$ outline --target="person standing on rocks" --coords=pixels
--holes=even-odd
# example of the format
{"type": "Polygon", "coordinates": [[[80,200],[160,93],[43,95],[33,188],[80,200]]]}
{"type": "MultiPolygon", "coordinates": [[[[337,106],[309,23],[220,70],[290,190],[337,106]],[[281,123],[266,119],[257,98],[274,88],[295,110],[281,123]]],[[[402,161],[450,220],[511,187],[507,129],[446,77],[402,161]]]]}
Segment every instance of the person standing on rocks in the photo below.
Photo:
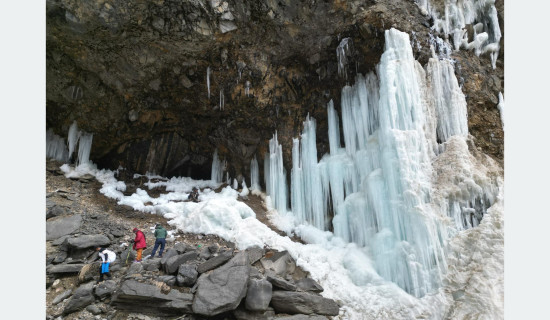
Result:
{"type": "Polygon", "coordinates": [[[142,253],[145,248],[146,250],[146,241],[144,233],[140,230],[134,227],[133,231],[136,235],[134,240],[133,241],[133,249],[137,251],[137,253],[136,260],[133,262],[141,262],[142,258],[142,253]]]}
{"type": "Polygon", "coordinates": [[[97,246],[96,251],[98,251],[100,257],[102,261],[102,264],[100,270],[100,275],[99,279],[96,283],[103,281],[104,275],[106,275],[108,279],[112,279],[109,271],[109,265],[116,260],[116,253],[110,250],[104,248],[98,247],[97,246]]]}
{"type": "Polygon", "coordinates": [[[162,258],[162,254],[165,246],[167,233],[166,229],[160,224],[156,224],[155,230],[154,233],[156,239],[155,242],[153,250],[151,254],[152,259],[154,257],[158,247],[160,246],[160,249],[158,257],[162,258]]]}

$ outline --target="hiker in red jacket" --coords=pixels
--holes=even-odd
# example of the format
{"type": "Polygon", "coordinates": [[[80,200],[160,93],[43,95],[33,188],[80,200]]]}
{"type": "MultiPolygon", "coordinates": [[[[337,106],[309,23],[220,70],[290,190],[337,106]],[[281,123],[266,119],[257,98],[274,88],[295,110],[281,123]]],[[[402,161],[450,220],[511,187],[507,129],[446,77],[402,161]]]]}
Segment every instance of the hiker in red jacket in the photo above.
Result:
{"type": "Polygon", "coordinates": [[[136,235],[135,239],[133,241],[133,249],[137,251],[137,256],[135,262],[141,262],[143,249],[146,249],[146,241],[144,233],[136,228],[134,228],[133,231],[136,235]]]}

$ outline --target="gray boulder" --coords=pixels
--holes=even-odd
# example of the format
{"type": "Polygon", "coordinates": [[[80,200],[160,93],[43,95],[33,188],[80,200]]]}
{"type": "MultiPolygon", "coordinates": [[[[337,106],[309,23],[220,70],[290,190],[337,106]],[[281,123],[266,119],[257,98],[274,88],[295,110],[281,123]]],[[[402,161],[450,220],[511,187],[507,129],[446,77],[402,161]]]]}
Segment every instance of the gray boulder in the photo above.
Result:
{"type": "Polygon", "coordinates": [[[290,291],[296,291],[297,287],[296,285],[279,277],[271,275],[267,275],[267,281],[268,281],[275,287],[283,290],[290,291]]]}
{"type": "Polygon", "coordinates": [[[307,291],[316,292],[318,293],[323,291],[324,289],[314,280],[310,278],[304,278],[297,281],[296,284],[299,290],[303,291],[307,291]]]}
{"type": "Polygon", "coordinates": [[[96,288],[95,289],[95,294],[98,298],[102,299],[106,297],[111,295],[116,289],[117,283],[113,280],[107,280],[98,284],[96,288]]]}
{"type": "Polygon", "coordinates": [[[209,260],[201,264],[196,268],[199,273],[203,273],[216,268],[230,260],[233,256],[231,252],[230,251],[226,251],[221,253],[217,256],[209,259],[209,260]]]}
{"type": "Polygon", "coordinates": [[[245,301],[245,306],[247,310],[254,311],[265,311],[268,307],[271,300],[272,294],[272,284],[268,281],[264,279],[259,280],[253,279],[249,279],[247,293],[245,301]]]}
{"type": "Polygon", "coordinates": [[[310,314],[314,313],[316,314],[334,316],[339,314],[339,306],[334,300],[325,298],[319,295],[307,292],[274,291],[271,300],[271,304],[277,313],[283,313],[294,314],[298,313],[305,314],[310,314]]]}
{"type": "Polygon", "coordinates": [[[56,296],[52,302],[53,305],[56,305],[62,301],[70,296],[72,292],[72,289],[69,289],[56,296]]]}
{"type": "Polygon", "coordinates": [[[207,247],[203,247],[201,251],[199,257],[204,260],[206,260],[210,259],[211,255],[211,254],[208,248],[207,247]]]}
{"type": "Polygon", "coordinates": [[[67,239],[67,244],[71,247],[75,249],[81,249],[92,248],[100,246],[108,246],[111,242],[107,236],[103,235],[84,235],[67,239]]]}
{"type": "Polygon", "coordinates": [[[66,264],[52,265],[47,267],[46,269],[47,273],[54,274],[62,274],[79,273],[82,268],[83,266],[84,268],[84,264],[80,264],[76,263],[78,264],[66,264]]]}
{"type": "Polygon", "coordinates": [[[180,255],[174,256],[170,258],[167,260],[165,266],[164,264],[164,269],[167,274],[172,274],[176,272],[178,270],[179,266],[189,261],[194,260],[199,256],[196,252],[187,252],[187,253],[180,255]]]}
{"type": "Polygon", "coordinates": [[[82,285],[74,291],[74,293],[69,300],[65,306],[64,311],[63,309],[63,314],[66,315],[84,308],[94,302],[95,298],[93,294],[93,288],[94,282],[90,282],[82,285]]]}
{"type": "Polygon", "coordinates": [[[188,247],[185,243],[181,242],[175,244],[173,248],[173,249],[177,251],[177,254],[181,254],[185,253],[188,248],[188,247]]]}
{"type": "Polygon", "coordinates": [[[253,247],[246,249],[246,250],[249,256],[249,262],[251,265],[253,264],[262,258],[265,253],[265,251],[263,248],[257,247],[253,247]]]}
{"type": "Polygon", "coordinates": [[[78,214],[68,217],[63,217],[56,219],[51,219],[46,222],[46,240],[54,240],[66,235],[68,235],[76,231],[80,228],[82,221],[82,216],[78,214]]]}
{"type": "Polygon", "coordinates": [[[64,235],[66,236],[63,236],[53,241],[52,240],[52,245],[54,246],[58,246],[63,244],[67,238],[68,239],[70,236],[68,235],[64,235]]]}
{"type": "Polygon", "coordinates": [[[113,297],[112,302],[121,310],[129,310],[136,313],[145,313],[154,314],[157,316],[162,316],[179,315],[192,312],[192,307],[193,295],[188,293],[183,293],[176,290],[172,290],[152,284],[141,283],[134,280],[125,280],[122,284],[113,297]],[[166,289],[170,291],[163,291],[166,289]]]}
{"type": "Polygon", "coordinates": [[[54,206],[48,209],[46,215],[46,219],[49,219],[57,216],[61,216],[67,214],[68,212],[66,208],[56,205],[54,205],[54,206]]]}
{"type": "Polygon", "coordinates": [[[198,273],[195,266],[186,264],[181,264],[178,270],[177,281],[178,285],[182,286],[186,286],[189,287],[194,285],[197,279],[198,275],[198,273]]]}
{"type": "Polygon", "coordinates": [[[228,311],[236,309],[242,299],[246,294],[250,267],[247,253],[244,251],[239,253],[224,265],[208,274],[202,274],[197,282],[197,289],[193,305],[193,312],[201,315],[212,316],[228,311]]]}
{"type": "Polygon", "coordinates": [[[165,265],[168,260],[169,259],[174,256],[178,255],[178,251],[177,250],[173,248],[170,248],[163,253],[163,257],[161,259],[161,264],[164,265],[165,265]]]}
{"type": "Polygon", "coordinates": [[[330,319],[326,316],[318,315],[311,315],[298,314],[294,315],[280,317],[277,317],[276,320],[325,320],[330,319]]]}

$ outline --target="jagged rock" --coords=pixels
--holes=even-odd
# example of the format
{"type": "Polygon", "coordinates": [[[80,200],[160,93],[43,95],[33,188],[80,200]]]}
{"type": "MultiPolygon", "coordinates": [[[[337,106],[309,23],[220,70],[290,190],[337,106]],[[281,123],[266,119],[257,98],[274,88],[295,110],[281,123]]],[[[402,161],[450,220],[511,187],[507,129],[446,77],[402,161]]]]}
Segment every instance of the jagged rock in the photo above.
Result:
{"type": "Polygon", "coordinates": [[[275,287],[283,290],[290,291],[296,291],[297,287],[296,285],[279,277],[271,275],[267,275],[267,281],[268,281],[275,287]]]}
{"type": "Polygon", "coordinates": [[[275,320],[274,315],[275,317],[275,313],[273,309],[273,308],[268,307],[268,310],[264,311],[249,311],[241,308],[234,310],[233,314],[237,320],[275,320]]]}
{"type": "Polygon", "coordinates": [[[165,264],[164,267],[166,273],[171,274],[175,273],[178,269],[180,265],[192,260],[196,259],[199,255],[195,252],[187,252],[187,253],[180,255],[174,256],[168,259],[165,264]]]}
{"type": "Polygon", "coordinates": [[[84,308],[89,305],[95,301],[95,297],[94,297],[92,292],[94,283],[90,282],[82,285],[74,291],[74,293],[69,300],[65,306],[63,310],[63,314],[66,315],[76,311],[84,308]]]}
{"type": "Polygon", "coordinates": [[[231,259],[233,255],[230,251],[226,251],[213,258],[212,258],[205,262],[201,264],[196,268],[199,273],[203,273],[216,268],[225,263],[231,259]]]}
{"type": "Polygon", "coordinates": [[[86,307],[86,310],[93,314],[94,315],[98,315],[102,313],[102,310],[96,305],[93,304],[86,307]]]}
{"type": "Polygon", "coordinates": [[[160,269],[161,261],[161,259],[155,258],[151,259],[149,259],[145,260],[141,263],[143,267],[144,270],[149,271],[156,271],[160,269]]]}
{"type": "MultiPolygon", "coordinates": [[[[188,247],[185,243],[181,242],[180,243],[176,243],[173,248],[173,249],[177,251],[177,254],[182,254],[186,252],[187,249],[188,251],[188,247]]],[[[166,253],[168,253],[167,251],[166,253]]]]}
{"type": "Polygon", "coordinates": [[[207,316],[212,316],[227,311],[235,309],[246,294],[250,267],[247,253],[244,251],[239,253],[223,266],[213,271],[209,274],[202,274],[197,282],[197,289],[193,305],[193,312],[207,316]]]}
{"type": "Polygon", "coordinates": [[[51,274],[59,274],[78,273],[84,266],[84,264],[69,264],[65,263],[67,264],[63,264],[48,266],[46,270],[46,271],[51,274]]]}
{"type": "Polygon", "coordinates": [[[250,247],[252,248],[247,248],[246,250],[249,256],[249,262],[251,265],[253,264],[262,258],[265,253],[265,251],[263,248],[255,247],[250,247]]]}
{"type": "Polygon", "coordinates": [[[107,281],[100,282],[95,289],[95,292],[94,292],[97,297],[101,299],[111,295],[116,289],[117,283],[116,285],[116,281],[112,280],[105,280],[107,281]]]}
{"type": "Polygon", "coordinates": [[[59,303],[70,296],[72,292],[72,289],[69,289],[65,291],[58,295],[53,299],[52,304],[55,305],[59,303]]]}
{"type": "Polygon", "coordinates": [[[196,271],[196,267],[192,265],[183,264],[178,268],[177,281],[178,285],[182,286],[186,286],[189,287],[194,285],[196,281],[198,276],[198,272],[196,271]]]}
{"type": "Polygon", "coordinates": [[[82,221],[82,216],[78,214],[68,217],[48,220],[46,223],[46,240],[54,240],[66,235],[68,235],[74,232],[80,228],[82,221]]]}
{"type": "Polygon", "coordinates": [[[178,315],[192,312],[192,307],[193,295],[188,293],[183,293],[176,290],[171,290],[167,293],[163,293],[158,285],[141,283],[134,280],[126,280],[121,284],[120,288],[113,297],[112,303],[116,305],[118,309],[127,310],[140,313],[151,313],[157,316],[178,315]]]}
{"type": "Polygon", "coordinates": [[[338,315],[339,311],[339,307],[334,300],[325,298],[321,296],[307,292],[274,291],[271,300],[271,304],[277,313],[283,313],[294,314],[298,313],[305,314],[311,314],[313,313],[323,315],[332,315],[330,316],[338,315]]]}
{"type": "Polygon", "coordinates": [[[260,259],[262,266],[267,270],[272,270],[276,274],[283,277],[294,272],[296,268],[296,265],[294,260],[286,250],[281,252],[276,252],[271,256],[260,259]]]}
{"type": "Polygon", "coordinates": [[[248,283],[247,296],[246,294],[245,305],[246,309],[252,311],[265,311],[268,307],[271,300],[272,294],[272,284],[268,281],[264,279],[258,280],[254,279],[250,279],[248,283]]]}
{"type": "Polygon", "coordinates": [[[142,263],[132,263],[129,268],[127,272],[127,273],[130,277],[132,275],[141,273],[143,271],[143,267],[142,263]]]}
{"type": "Polygon", "coordinates": [[[83,235],[78,237],[68,238],[66,243],[71,247],[77,249],[81,249],[92,248],[100,246],[106,246],[111,243],[108,237],[104,235],[83,235]]]}
{"type": "Polygon", "coordinates": [[[161,265],[165,265],[168,259],[177,255],[178,255],[178,251],[177,250],[173,248],[170,248],[163,253],[163,257],[161,259],[161,265]]]}
{"type": "Polygon", "coordinates": [[[324,289],[314,280],[310,278],[304,278],[297,281],[296,284],[299,290],[304,291],[318,292],[322,292],[324,289]]]}

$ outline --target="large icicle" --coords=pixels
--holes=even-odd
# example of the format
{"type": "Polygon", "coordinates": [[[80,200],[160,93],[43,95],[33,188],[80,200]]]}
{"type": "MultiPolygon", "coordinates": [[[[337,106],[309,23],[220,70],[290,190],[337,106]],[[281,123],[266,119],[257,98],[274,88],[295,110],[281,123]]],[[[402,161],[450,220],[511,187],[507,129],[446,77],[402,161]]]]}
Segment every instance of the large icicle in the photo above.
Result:
{"type": "Polygon", "coordinates": [[[52,129],[48,129],[46,133],[46,157],[48,158],[55,159],[62,162],[66,163],[69,159],[69,155],[67,147],[64,138],[61,137],[55,134],[52,129]]]}
{"type": "Polygon", "coordinates": [[[277,139],[277,133],[275,133],[272,139],[269,140],[269,154],[266,155],[264,165],[264,176],[266,176],[266,190],[269,197],[270,195],[271,204],[279,213],[285,215],[288,209],[287,198],[287,191],[286,172],[283,165],[282,148],[277,139]]]}
{"type": "Polygon", "coordinates": [[[211,172],[211,180],[212,180],[217,183],[223,182],[222,179],[223,179],[223,175],[224,167],[220,160],[219,159],[218,155],[218,151],[216,148],[213,155],[213,158],[211,172]]]}
{"type": "Polygon", "coordinates": [[[256,157],[255,155],[251,161],[251,166],[250,164],[251,170],[251,174],[250,172],[251,178],[251,185],[250,190],[253,191],[261,191],[259,173],[259,169],[258,162],[256,157]]]}
{"type": "Polygon", "coordinates": [[[211,92],[210,91],[210,75],[211,71],[210,67],[207,67],[207,82],[208,98],[210,99],[211,92]]]}

